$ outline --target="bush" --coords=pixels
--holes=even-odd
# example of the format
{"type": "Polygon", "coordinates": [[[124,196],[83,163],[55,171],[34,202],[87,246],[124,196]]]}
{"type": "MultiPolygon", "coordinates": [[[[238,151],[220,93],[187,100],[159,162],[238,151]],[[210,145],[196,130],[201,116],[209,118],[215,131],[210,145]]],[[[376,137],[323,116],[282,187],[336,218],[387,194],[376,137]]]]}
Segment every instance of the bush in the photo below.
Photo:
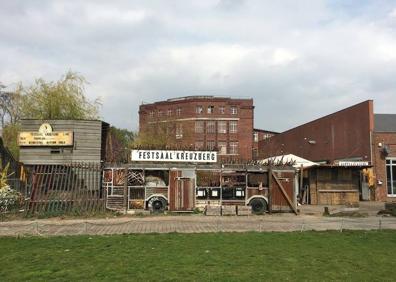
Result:
{"type": "Polygon", "coordinates": [[[0,188],[0,212],[8,212],[16,209],[20,207],[22,203],[23,199],[21,193],[18,192],[12,189],[8,186],[5,186],[0,188]]]}

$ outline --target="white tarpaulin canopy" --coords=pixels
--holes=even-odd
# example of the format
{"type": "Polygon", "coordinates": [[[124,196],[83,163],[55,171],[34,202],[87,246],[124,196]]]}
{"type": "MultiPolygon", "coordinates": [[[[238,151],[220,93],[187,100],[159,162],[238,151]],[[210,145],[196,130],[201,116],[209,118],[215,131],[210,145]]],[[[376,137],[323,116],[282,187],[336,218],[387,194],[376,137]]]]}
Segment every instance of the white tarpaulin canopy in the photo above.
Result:
{"type": "Polygon", "coordinates": [[[286,154],[288,155],[283,155],[272,157],[258,161],[261,163],[275,163],[273,164],[282,163],[289,163],[293,162],[294,163],[293,167],[297,168],[301,168],[302,165],[304,169],[305,168],[318,165],[317,163],[313,162],[297,156],[293,154],[286,154]]]}

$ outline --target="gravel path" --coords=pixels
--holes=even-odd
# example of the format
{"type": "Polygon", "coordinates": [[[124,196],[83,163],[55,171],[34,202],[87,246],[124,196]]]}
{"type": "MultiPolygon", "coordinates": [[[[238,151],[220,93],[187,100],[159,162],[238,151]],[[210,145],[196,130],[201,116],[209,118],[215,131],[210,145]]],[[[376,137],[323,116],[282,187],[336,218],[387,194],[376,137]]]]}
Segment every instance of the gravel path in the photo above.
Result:
{"type": "Polygon", "coordinates": [[[278,231],[285,232],[293,231],[324,230],[334,230],[341,231],[346,229],[355,230],[367,230],[396,229],[396,218],[371,216],[363,218],[348,218],[313,216],[302,215],[296,216],[289,214],[283,214],[279,215],[252,216],[240,217],[234,216],[214,217],[198,215],[178,216],[159,216],[137,217],[127,217],[103,219],[77,219],[67,220],[53,219],[29,221],[13,221],[0,223],[0,236],[13,236],[36,235],[44,236],[63,235],[79,235],[83,234],[92,235],[118,234],[131,233],[169,233],[173,232],[186,233],[229,232],[247,232],[251,231],[264,232],[278,231]]]}

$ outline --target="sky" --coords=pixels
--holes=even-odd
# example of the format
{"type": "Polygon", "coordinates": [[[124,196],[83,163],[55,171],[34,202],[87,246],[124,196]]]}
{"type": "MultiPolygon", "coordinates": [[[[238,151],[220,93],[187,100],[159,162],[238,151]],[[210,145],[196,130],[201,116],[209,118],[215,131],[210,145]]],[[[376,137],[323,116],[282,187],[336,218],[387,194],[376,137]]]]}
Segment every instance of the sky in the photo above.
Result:
{"type": "Polygon", "coordinates": [[[194,95],[209,95],[253,98],[255,107],[254,127],[280,132],[368,99],[373,99],[376,113],[396,113],[396,1],[302,0],[211,0],[188,1],[183,0],[73,1],[36,1],[0,0],[0,82],[10,89],[19,81],[28,86],[39,78],[54,82],[71,69],[87,78],[86,94],[90,100],[101,99],[100,117],[116,127],[138,130],[138,109],[140,104],[164,100],[169,98],[194,95]]]}

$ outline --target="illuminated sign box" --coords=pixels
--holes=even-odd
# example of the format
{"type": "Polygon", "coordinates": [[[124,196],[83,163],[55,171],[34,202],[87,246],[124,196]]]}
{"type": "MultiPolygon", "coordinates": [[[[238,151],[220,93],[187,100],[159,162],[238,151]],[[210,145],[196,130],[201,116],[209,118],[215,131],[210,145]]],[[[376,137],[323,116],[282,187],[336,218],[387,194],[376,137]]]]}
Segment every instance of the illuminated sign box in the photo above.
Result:
{"type": "Polygon", "coordinates": [[[158,150],[132,150],[131,155],[131,161],[141,161],[164,162],[182,162],[205,163],[217,163],[217,152],[211,151],[192,151],[158,150]]]}

